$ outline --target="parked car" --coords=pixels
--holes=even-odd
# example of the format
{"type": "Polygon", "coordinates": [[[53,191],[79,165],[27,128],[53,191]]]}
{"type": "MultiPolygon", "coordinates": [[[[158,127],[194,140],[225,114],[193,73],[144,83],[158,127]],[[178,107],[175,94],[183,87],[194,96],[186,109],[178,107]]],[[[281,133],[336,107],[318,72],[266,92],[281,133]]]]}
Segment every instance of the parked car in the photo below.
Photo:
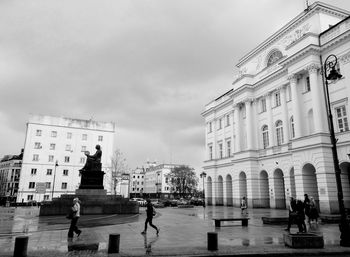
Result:
{"type": "Polygon", "coordinates": [[[161,208],[166,207],[164,205],[160,200],[156,199],[157,200],[151,200],[152,205],[156,208],[161,208]]]}
{"type": "Polygon", "coordinates": [[[139,206],[146,206],[147,203],[146,200],[145,200],[142,198],[132,198],[131,201],[135,201],[139,203],[139,206]]]}
{"type": "Polygon", "coordinates": [[[163,203],[164,207],[172,206],[171,205],[171,200],[167,199],[163,199],[159,201],[162,203],[163,203]]]}
{"type": "Polygon", "coordinates": [[[187,199],[182,198],[178,200],[177,199],[177,204],[180,205],[188,205],[189,203],[189,201],[185,200],[187,199]]]}

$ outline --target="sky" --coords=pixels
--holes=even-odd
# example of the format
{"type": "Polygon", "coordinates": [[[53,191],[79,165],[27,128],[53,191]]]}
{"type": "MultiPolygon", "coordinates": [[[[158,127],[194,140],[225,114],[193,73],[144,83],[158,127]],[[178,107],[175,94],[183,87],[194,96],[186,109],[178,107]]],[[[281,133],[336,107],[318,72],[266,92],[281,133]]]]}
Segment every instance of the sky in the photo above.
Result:
{"type": "MultiPolygon", "coordinates": [[[[202,170],[205,153],[205,123],[201,115],[205,105],[231,88],[236,71],[235,66],[241,58],[305,9],[305,0],[137,0],[25,0],[0,0],[0,157],[9,154],[18,154],[23,146],[29,113],[110,122],[116,123],[115,147],[122,152],[130,169],[143,166],[147,161],[190,165],[199,174],[202,170]]],[[[350,0],[325,0],[322,1],[350,11],[350,0]]]]}

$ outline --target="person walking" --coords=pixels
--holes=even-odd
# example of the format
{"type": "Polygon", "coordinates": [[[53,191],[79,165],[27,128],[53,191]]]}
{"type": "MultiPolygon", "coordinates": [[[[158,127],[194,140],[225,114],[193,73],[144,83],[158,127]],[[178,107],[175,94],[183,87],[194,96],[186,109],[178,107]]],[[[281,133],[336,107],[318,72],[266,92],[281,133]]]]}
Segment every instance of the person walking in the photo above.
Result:
{"type": "Polygon", "coordinates": [[[73,201],[73,206],[71,207],[72,209],[73,215],[68,233],[68,238],[73,238],[74,234],[74,232],[76,233],[78,237],[79,237],[82,232],[77,226],[78,219],[80,218],[80,202],[79,198],[74,198],[73,201]]]}
{"type": "Polygon", "coordinates": [[[148,224],[156,230],[157,236],[159,235],[159,231],[160,231],[154,224],[153,226],[152,219],[153,221],[153,216],[155,216],[155,211],[150,199],[147,199],[146,210],[147,217],[145,221],[145,223],[144,230],[140,233],[142,234],[146,234],[147,232],[147,224],[148,224]]]}
{"type": "Polygon", "coordinates": [[[241,215],[246,215],[248,214],[247,209],[247,204],[246,197],[244,196],[241,201],[240,208],[241,206],[241,215]]]}
{"type": "Polygon", "coordinates": [[[307,221],[310,226],[310,200],[308,196],[308,194],[304,194],[304,204],[305,216],[307,217],[307,221]]]}

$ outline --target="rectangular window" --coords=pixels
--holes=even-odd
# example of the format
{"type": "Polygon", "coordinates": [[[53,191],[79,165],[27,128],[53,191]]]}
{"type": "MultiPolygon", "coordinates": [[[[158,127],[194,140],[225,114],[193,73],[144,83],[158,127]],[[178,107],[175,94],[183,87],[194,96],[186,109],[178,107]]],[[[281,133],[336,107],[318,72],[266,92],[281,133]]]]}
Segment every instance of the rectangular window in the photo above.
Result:
{"type": "Polygon", "coordinates": [[[101,142],[103,141],[103,136],[99,135],[101,136],[98,136],[98,141],[101,142]]]}
{"type": "Polygon", "coordinates": [[[212,122],[209,122],[208,125],[208,133],[211,133],[212,131],[212,122]]]}
{"type": "Polygon", "coordinates": [[[42,130],[37,129],[36,132],[36,136],[41,136],[42,134],[42,130]]]}
{"type": "Polygon", "coordinates": [[[226,143],[227,157],[230,157],[231,155],[231,141],[227,141],[226,143]]]}
{"type": "Polygon", "coordinates": [[[39,142],[35,142],[34,148],[37,149],[41,149],[42,147],[41,148],[41,143],[39,142]]]}
{"type": "Polygon", "coordinates": [[[221,143],[218,144],[219,150],[219,157],[220,159],[223,158],[223,144],[221,143]]]}
{"type": "Polygon", "coordinates": [[[52,169],[47,169],[47,171],[46,175],[52,175],[52,169]]]}
{"type": "Polygon", "coordinates": [[[35,182],[29,182],[29,189],[31,189],[35,188],[35,182]]]}
{"type": "Polygon", "coordinates": [[[32,168],[31,171],[31,175],[36,175],[37,171],[37,169],[36,168],[32,168]]]}
{"type": "Polygon", "coordinates": [[[52,143],[50,145],[50,150],[55,150],[55,145],[56,144],[52,143]]]}
{"type": "Polygon", "coordinates": [[[51,187],[51,182],[46,182],[46,189],[50,189],[51,187]]]}
{"type": "Polygon", "coordinates": [[[70,161],[70,157],[69,156],[65,156],[64,161],[65,163],[69,163],[70,161]]]}
{"type": "Polygon", "coordinates": [[[66,182],[62,182],[61,189],[67,189],[67,183],[66,182]]]}
{"type": "Polygon", "coordinates": [[[84,152],[85,152],[87,148],[85,147],[87,146],[81,146],[81,151],[84,152]]]}
{"type": "Polygon", "coordinates": [[[87,140],[87,134],[82,134],[82,140],[85,141],[87,140]]]}
{"type": "Polygon", "coordinates": [[[44,195],[44,201],[48,201],[49,199],[49,195],[44,195]]]}
{"type": "Polygon", "coordinates": [[[71,132],[67,132],[67,139],[71,139],[72,137],[72,133],[71,132]]]}
{"type": "Polygon", "coordinates": [[[211,145],[208,147],[209,155],[209,160],[212,160],[213,158],[213,148],[211,145]]]}
{"type": "Polygon", "coordinates": [[[267,108],[266,107],[266,98],[262,98],[261,101],[261,112],[266,112],[267,108]]]}
{"type": "Polygon", "coordinates": [[[66,169],[63,170],[63,175],[66,176],[68,176],[68,170],[66,169]]]}
{"type": "Polygon", "coordinates": [[[347,116],[346,109],[345,105],[335,108],[336,115],[338,126],[339,132],[349,131],[349,127],[348,120],[347,116]]]}
{"type": "Polygon", "coordinates": [[[33,200],[33,195],[27,195],[27,200],[29,201],[33,200]]]}
{"type": "Polygon", "coordinates": [[[71,151],[71,145],[67,144],[65,148],[66,151],[71,151]]]}
{"type": "Polygon", "coordinates": [[[311,90],[310,82],[310,78],[308,75],[305,80],[305,92],[310,92],[311,90]]]}
{"type": "Polygon", "coordinates": [[[57,137],[57,131],[51,131],[51,137],[57,137]]]}
{"type": "Polygon", "coordinates": [[[280,92],[278,91],[274,93],[275,103],[275,105],[276,107],[281,105],[280,92]]]}
{"type": "Polygon", "coordinates": [[[37,154],[33,154],[33,158],[32,161],[39,161],[39,155],[37,154]]]}
{"type": "Polygon", "coordinates": [[[54,156],[53,155],[49,155],[48,162],[53,162],[54,160],[54,156]]]}
{"type": "Polygon", "coordinates": [[[230,126],[230,115],[228,115],[230,114],[226,115],[226,126],[230,126]]]}
{"type": "Polygon", "coordinates": [[[222,129],[222,119],[220,119],[222,118],[218,119],[218,130],[222,129]]]}
{"type": "Polygon", "coordinates": [[[80,163],[85,163],[85,158],[83,157],[80,158],[80,163]]]}

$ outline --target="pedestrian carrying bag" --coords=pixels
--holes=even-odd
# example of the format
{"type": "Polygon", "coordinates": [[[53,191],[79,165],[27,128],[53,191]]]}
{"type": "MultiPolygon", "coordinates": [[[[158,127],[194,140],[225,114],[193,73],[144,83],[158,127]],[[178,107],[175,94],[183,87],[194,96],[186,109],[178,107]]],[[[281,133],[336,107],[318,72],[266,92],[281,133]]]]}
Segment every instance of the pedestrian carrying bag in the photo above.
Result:
{"type": "Polygon", "coordinates": [[[156,211],[154,207],[153,206],[153,211],[152,215],[155,216],[156,216],[156,211]]]}
{"type": "Polygon", "coordinates": [[[66,216],[67,219],[73,219],[74,214],[75,212],[73,207],[70,207],[68,212],[66,216]]]}

